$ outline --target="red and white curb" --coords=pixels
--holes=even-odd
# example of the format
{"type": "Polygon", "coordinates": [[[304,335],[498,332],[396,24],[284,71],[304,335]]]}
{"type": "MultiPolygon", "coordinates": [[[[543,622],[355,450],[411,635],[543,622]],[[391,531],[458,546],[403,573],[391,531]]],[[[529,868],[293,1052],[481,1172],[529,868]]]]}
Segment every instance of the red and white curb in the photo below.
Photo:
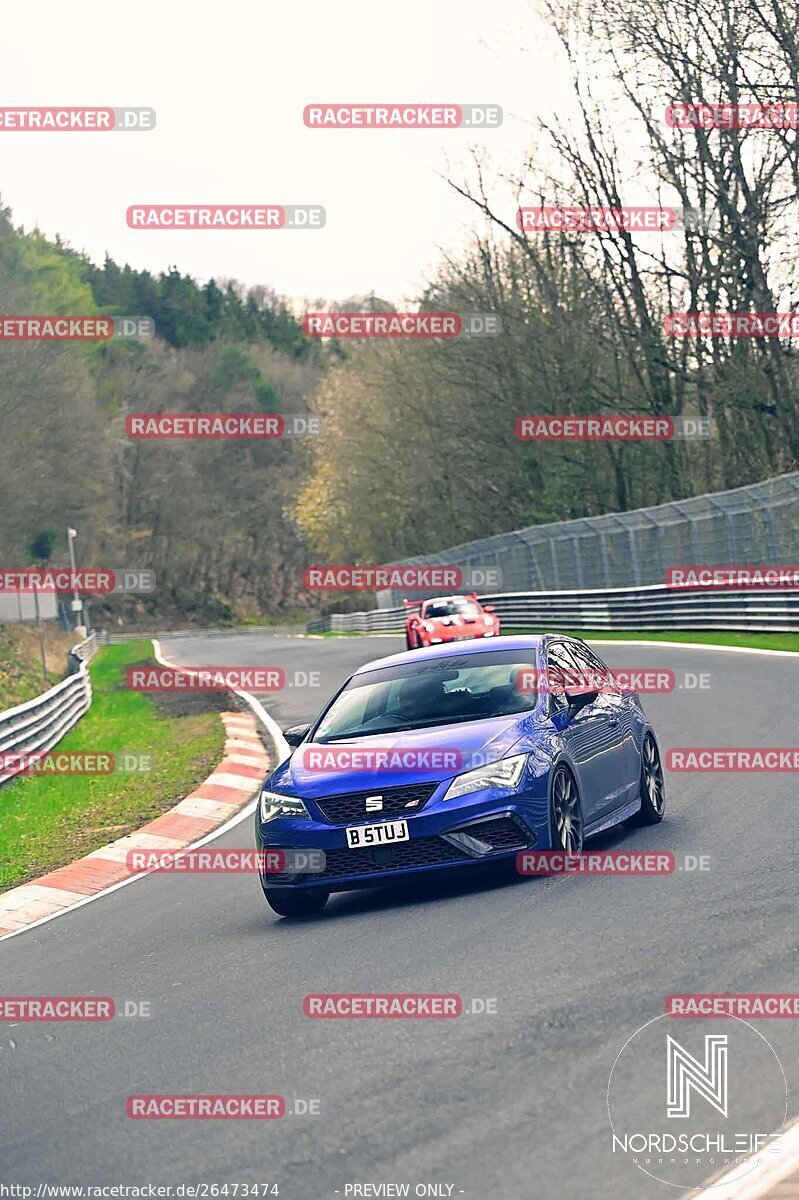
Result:
{"type": "Polygon", "coordinates": [[[255,715],[238,712],[222,712],[226,733],[224,758],[211,775],[193,792],[169,810],[134,832],[36,880],[0,894],[0,939],[10,936],[85,902],[98,894],[123,885],[143,874],[127,868],[127,855],[132,850],[180,850],[207,840],[251,805],[267,772],[269,759],[258,734],[255,715]]]}

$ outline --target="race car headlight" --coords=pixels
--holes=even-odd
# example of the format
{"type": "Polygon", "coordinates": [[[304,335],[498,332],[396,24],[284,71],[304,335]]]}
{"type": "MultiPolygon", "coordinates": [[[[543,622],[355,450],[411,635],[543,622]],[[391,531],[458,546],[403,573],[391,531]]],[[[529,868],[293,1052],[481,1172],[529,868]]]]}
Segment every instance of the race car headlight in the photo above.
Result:
{"type": "Polygon", "coordinates": [[[499,760],[457,776],[453,781],[442,799],[448,800],[486,788],[511,788],[517,785],[522,775],[528,756],[524,753],[499,760]]]}
{"type": "Polygon", "coordinates": [[[486,625],[491,625],[495,623],[495,618],[489,615],[484,618],[486,625]]]}
{"type": "Polygon", "coordinates": [[[312,819],[303,801],[296,797],[274,793],[266,790],[261,791],[259,806],[259,811],[261,823],[266,823],[278,817],[297,819],[312,819]]]}

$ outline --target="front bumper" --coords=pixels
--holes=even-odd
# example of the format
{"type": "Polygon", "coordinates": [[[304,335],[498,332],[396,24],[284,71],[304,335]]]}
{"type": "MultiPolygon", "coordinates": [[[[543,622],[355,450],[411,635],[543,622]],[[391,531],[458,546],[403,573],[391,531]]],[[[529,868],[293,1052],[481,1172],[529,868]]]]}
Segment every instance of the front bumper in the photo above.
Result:
{"type": "MultiPolygon", "coordinates": [[[[427,634],[425,642],[426,645],[447,644],[454,642],[479,639],[498,636],[500,630],[496,629],[485,630],[479,629],[472,631],[464,631],[461,629],[453,633],[449,633],[443,634],[443,631],[433,634],[427,634]]],[[[422,635],[424,640],[425,635],[422,635]]]]}
{"type": "MultiPolygon", "coordinates": [[[[256,838],[259,849],[323,850],[325,856],[324,872],[293,875],[267,874],[261,878],[264,887],[318,887],[335,892],[382,885],[399,879],[473,869],[514,858],[520,851],[548,843],[547,805],[508,794],[501,798],[437,806],[407,817],[409,840],[370,848],[349,849],[344,825],[333,826],[319,822],[276,819],[265,826],[256,823],[256,838]]],[[[381,822],[359,819],[351,824],[377,824],[381,822]]]]}

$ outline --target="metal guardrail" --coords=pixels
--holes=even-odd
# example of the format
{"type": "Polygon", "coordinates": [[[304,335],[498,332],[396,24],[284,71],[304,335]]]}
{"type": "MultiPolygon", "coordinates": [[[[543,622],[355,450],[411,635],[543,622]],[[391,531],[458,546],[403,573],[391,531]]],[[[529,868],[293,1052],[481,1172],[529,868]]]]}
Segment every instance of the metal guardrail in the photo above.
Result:
{"type": "MultiPolygon", "coordinates": [[[[775,590],[734,590],[693,591],[669,589],[664,585],[609,589],[501,593],[480,596],[481,602],[493,604],[504,625],[534,630],[567,629],[667,631],[672,630],[748,630],[764,632],[799,632],[799,591],[775,590]]],[[[405,608],[397,607],[342,614],[334,614],[308,624],[307,632],[402,632],[406,613],[405,608]]]]}
{"type": "Polygon", "coordinates": [[[6,769],[7,756],[23,756],[50,751],[90,708],[92,696],[91,681],[86,663],[96,652],[98,639],[93,635],[72,648],[70,653],[78,662],[77,670],[45,693],[12,709],[0,713],[0,785],[17,774],[23,768],[15,763],[13,769],[6,769]]]}
{"type": "Polygon", "coordinates": [[[92,633],[88,637],[71,648],[70,654],[82,662],[88,662],[93,658],[99,647],[99,640],[96,634],[92,633]]]}

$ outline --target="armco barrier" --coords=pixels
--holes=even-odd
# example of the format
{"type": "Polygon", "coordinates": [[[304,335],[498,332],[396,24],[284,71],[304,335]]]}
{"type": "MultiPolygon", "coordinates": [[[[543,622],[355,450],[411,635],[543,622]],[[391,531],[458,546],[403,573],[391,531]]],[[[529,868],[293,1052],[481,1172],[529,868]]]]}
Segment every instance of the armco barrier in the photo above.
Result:
{"type": "MultiPolygon", "coordinates": [[[[53,748],[90,707],[92,694],[90,678],[86,663],[97,650],[96,639],[93,635],[72,648],[71,654],[79,661],[78,669],[45,693],[12,709],[0,713],[0,764],[9,755],[27,755],[38,752],[44,753],[53,748]]],[[[19,768],[7,770],[0,766],[0,785],[19,772],[19,768]]]]}
{"type": "MultiPolygon", "coordinates": [[[[775,590],[747,590],[679,591],[660,585],[611,589],[501,593],[480,596],[481,602],[493,604],[505,627],[521,627],[535,630],[556,629],[628,630],[664,631],[675,630],[706,630],[799,631],[799,591],[775,590]]],[[[405,608],[385,608],[370,611],[330,615],[307,626],[307,632],[402,632],[406,613],[405,608]]]]}
{"type": "Polygon", "coordinates": [[[97,635],[92,632],[88,637],[71,648],[70,654],[82,662],[89,662],[93,657],[99,647],[99,641],[97,635]]]}

